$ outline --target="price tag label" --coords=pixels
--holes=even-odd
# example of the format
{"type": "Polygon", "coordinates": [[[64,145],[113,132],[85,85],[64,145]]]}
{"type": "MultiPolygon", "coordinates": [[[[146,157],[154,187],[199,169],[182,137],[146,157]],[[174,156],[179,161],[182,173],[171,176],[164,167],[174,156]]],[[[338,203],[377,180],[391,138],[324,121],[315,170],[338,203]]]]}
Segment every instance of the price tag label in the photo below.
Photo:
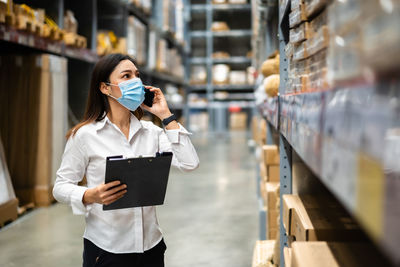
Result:
{"type": "Polygon", "coordinates": [[[36,46],[35,45],[35,40],[34,36],[29,36],[28,41],[28,45],[32,47],[36,46]]]}
{"type": "Polygon", "coordinates": [[[25,45],[29,44],[28,43],[27,37],[23,35],[19,35],[18,38],[18,43],[25,45]]]}
{"type": "Polygon", "coordinates": [[[11,37],[10,39],[10,32],[4,32],[4,40],[6,41],[10,41],[11,37]]]}

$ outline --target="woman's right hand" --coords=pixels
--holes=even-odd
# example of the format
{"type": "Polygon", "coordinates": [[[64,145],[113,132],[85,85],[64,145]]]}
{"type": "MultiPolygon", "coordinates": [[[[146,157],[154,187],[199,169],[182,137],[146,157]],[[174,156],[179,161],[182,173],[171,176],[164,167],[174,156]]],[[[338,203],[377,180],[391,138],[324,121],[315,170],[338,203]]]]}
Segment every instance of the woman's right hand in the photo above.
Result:
{"type": "Polygon", "coordinates": [[[127,191],[126,188],[128,187],[124,184],[120,185],[122,183],[119,181],[115,181],[105,184],[104,183],[94,188],[90,188],[85,191],[84,195],[82,200],[84,204],[91,204],[96,203],[101,204],[108,205],[116,201],[124,196],[127,191]]]}

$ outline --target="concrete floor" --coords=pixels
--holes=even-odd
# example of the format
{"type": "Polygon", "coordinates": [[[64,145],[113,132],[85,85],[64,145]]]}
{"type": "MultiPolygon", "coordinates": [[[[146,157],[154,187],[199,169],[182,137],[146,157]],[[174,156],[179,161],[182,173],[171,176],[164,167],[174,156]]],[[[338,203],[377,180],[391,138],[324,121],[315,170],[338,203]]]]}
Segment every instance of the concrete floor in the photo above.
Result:
{"type": "MultiPolygon", "coordinates": [[[[165,241],[168,247],[166,254],[166,267],[238,267],[251,266],[252,250],[258,235],[258,221],[255,172],[256,168],[254,156],[247,147],[247,137],[245,133],[235,133],[228,135],[194,135],[192,139],[197,149],[201,163],[199,169],[191,173],[183,173],[172,169],[170,177],[165,205],[158,208],[159,221],[164,233],[165,241]]],[[[82,260],[82,235],[84,228],[84,218],[79,216],[73,216],[69,206],[57,204],[47,208],[36,209],[4,228],[0,230],[0,266],[6,267],[17,266],[55,266],[59,267],[76,266],[81,266],[82,260]]]]}

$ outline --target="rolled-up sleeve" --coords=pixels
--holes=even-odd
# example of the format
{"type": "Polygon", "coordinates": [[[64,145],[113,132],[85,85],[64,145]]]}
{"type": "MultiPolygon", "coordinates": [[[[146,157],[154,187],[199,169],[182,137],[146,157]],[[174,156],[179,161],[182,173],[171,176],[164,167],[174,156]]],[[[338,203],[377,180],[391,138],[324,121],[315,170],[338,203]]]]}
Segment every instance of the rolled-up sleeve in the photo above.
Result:
{"type": "Polygon", "coordinates": [[[161,152],[168,151],[173,152],[172,165],[178,168],[183,171],[190,171],[196,169],[199,165],[199,159],[195,149],[191,141],[189,136],[192,135],[179,123],[180,128],[172,130],[165,130],[160,133],[159,144],[160,150],[161,152]]]}
{"type": "Polygon", "coordinates": [[[62,159],[61,165],[57,172],[57,176],[53,190],[53,195],[57,201],[71,205],[73,213],[78,215],[82,215],[86,214],[87,210],[86,206],[82,203],[83,196],[88,187],[78,186],[78,183],[83,179],[88,162],[88,157],[83,143],[76,134],[68,139],[62,159]]]}

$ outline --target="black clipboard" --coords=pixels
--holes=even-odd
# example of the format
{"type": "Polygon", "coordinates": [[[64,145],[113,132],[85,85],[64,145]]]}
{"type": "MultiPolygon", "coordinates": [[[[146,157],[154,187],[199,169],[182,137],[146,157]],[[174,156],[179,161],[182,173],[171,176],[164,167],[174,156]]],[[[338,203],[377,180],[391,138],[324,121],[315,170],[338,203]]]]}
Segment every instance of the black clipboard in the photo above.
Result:
{"type": "Polygon", "coordinates": [[[120,199],[108,205],[103,205],[103,210],[111,210],[138,207],[161,205],[164,203],[170,168],[173,154],[170,152],[165,152],[161,154],[157,153],[156,157],[144,157],[123,159],[122,156],[107,157],[106,161],[105,184],[117,180],[118,180],[127,185],[127,193],[120,199]]]}

